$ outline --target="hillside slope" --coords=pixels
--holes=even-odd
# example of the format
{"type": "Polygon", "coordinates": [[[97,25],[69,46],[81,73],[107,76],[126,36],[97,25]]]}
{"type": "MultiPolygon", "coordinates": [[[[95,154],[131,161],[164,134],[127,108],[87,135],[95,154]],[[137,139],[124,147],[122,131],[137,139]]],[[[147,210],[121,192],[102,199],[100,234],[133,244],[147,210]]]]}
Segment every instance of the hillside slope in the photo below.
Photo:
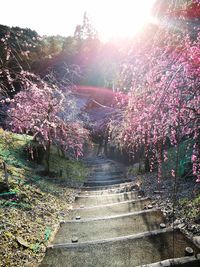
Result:
{"type": "Polygon", "coordinates": [[[70,203],[74,201],[75,190],[69,185],[75,182],[78,186],[86,176],[87,172],[82,162],[60,158],[53,150],[51,158],[51,165],[53,173],[58,173],[62,168],[62,176],[58,177],[44,177],[39,175],[44,166],[26,160],[27,155],[26,150],[27,144],[31,141],[30,137],[23,135],[17,135],[0,130],[0,223],[0,266],[37,266],[43,255],[49,241],[53,236],[59,224],[65,214],[70,208],[70,203]],[[7,167],[9,186],[9,191],[5,190],[3,181],[5,174],[2,163],[5,162],[7,167]]]}

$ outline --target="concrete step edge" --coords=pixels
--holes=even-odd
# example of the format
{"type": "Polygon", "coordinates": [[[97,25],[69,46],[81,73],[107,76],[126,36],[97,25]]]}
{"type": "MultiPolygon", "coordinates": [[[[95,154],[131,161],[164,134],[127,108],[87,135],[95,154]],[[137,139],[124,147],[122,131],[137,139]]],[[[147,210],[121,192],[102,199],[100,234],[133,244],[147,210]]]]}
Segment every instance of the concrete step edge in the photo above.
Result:
{"type": "Polygon", "coordinates": [[[139,191],[135,190],[131,190],[133,191],[123,192],[116,193],[104,194],[99,194],[95,195],[89,194],[87,196],[87,192],[85,195],[79,195],[75,197],[75,200],[83,198],[92,198],[107,197],[127,195],[132,195],[129,193],[139,193],[139,191]]]}
{"type": "MultiPolygon", "coordinates": [[[[102,244],[111,243],[119,241],[133,240],[151,236],[160,234],[168,232],[173,232],[173,230],[172,228],[167,228],[163,229],[159,229],[151,231],[144,232],[132,235],[116,237],[105,239],[88,241],[84,242],[76,243],[67,243],[53,244],[48,246],[47,249],[59,249],[63,248],[64,249],[68,249],[80,247],[84,247],[88,245],[95,244],[102,244]]],[[[179,230],[174,230],[174,231],[178,231],[179,230]]]]}
{"type": "Polygon", "coordinates": [[[82,207],[78,208],[71,209],[71,211],[85,210],[90,209],[98,209],[96,208],[115,206],[123,204],[142,202],[146,200],[150,200],[148,201],[152,200],[148,197],[143,198],[139,199],[125,201],[113,203],[100,205],[96,206],[88,206],[81,208],[82,207]]]}
{"type": "MultiPolygon", "coordinates": [[[[194,262],[200,263],[200,254],[195,255],[197,256],[190,256],[177,258],[173,258],[165,260],[158,262],[148,264],[144,265],[140,265],[136,267],[161,267],[178,266],[185,266],[185,264],[190,263],[196,263],[194,262]]],[[[193,266],[192,264],[191,266],[193,266]]]]}
{"type": "Polygon", "coordinates": [[[124,186],[128,186],[132,185],[136,186],[134,182],[133,184],[133,181],[129,181],[131,182],[126,182],[118,184],[111,185],[99,186],[85,186],[83,185],[82,189],[89,191],[90,191],[90,188],[93,192],[96,187],[96,190],[108,190],[114,188],[121,188],[119,187],[123,188],[124,186]]]}
{"type": "Polygon", "coordinates": [[[120,218],[129,217],[140,215],[156,212],[160,212],[164,219],[164,216],[160,209],[158,209],[154,208],[156,209],[143,210],[134,212],[119,214],[121,215],[116,215],[101,217],[89,218],[85,219],[73,220],[64,220],[60,223],[63,224],[69,224],[74,223],[78,224],[86,222],[98,221],[107,220],[116,219],[120,218]]]}
{"type": "Polygon", "coordinates": [[[122,175],[121,176],[117,176],[113,177],[109,176],[103,177],[93,177],[89,178],[84,182],[94,182],[94,181],[98,182],[113,181],[117,180],[121,180],[122,181],[127,179],[122,175]]]}
{"type": "Polygon", "coordinates": [[[122,184],[123,182],[126,183],[131,180],[115,179],[117,180],[98,180],[100,181],[95,180],[90,182],[89,180],[89,182],[87,181],[84,182],[84,185],[90,185],[91,187],[102,186],[107,186],[107,184],[109,185],[122,184]]]}

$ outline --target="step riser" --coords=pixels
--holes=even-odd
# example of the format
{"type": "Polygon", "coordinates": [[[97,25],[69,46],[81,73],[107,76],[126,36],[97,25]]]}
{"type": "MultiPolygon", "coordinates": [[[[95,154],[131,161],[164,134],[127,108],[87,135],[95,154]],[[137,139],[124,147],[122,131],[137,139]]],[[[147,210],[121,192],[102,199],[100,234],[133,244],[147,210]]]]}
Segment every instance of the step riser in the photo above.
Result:
{"type": "Polygon", "coordinates": [[[115,218],[110,217],[110,218],[91,221],[92,220],[84,221],[77,221],[73,222],[73,221],[62,224],[57,234],[53,243],[54,244],[64,243],[65,242],[70,243],[73,236],[78,236],[79,242],[83,242],[95,240],[105,239],[123,236],[126,236],[143,232],[155,230],[160,228],[160,223],[164,223],[165,221],[164,217],[161,212],[162,211],[153,210],[151,211],[147,211],[137,214],[132,215],[115,217],[115,218]]]}
{"type": "Polygon", "coordinates": [[[109,172],[105,171],[107,172],[91,172],[89,175],[89,177],[93,177],[91,176],[95,177],[108,176],[114,177],[112,176],[121,176],[125,174],[122,172],[109,172]]]}
{"type": "Polygon", "coordinates": [[[93,183],[98,182],[98,183],[110,181],[111,182],[118,180],[122,182],[123,182],[124,179],[125,181],[125,177],[122,176],[110,177],[109,176],[105,177],[101,176],[103,177],[95,177],[97,178],[92,177],[88,179],[86,183],[88,182],[89,183],[93,183]]]}
{"type": "Polygon", "coordinates": [[[135,187],[135,184],[131,181],[132,182],[128,182],[119,184],[112,185],[102,186],[89,187],[91,186],[83,186],[82,189],[84,191],[94,191],[94,190],[96,191],[107,190],[120,189],[129,188],[133,186],[135,187]]]}
{"type": "Polygon", "coordinates": [[[125,177],[123,175],[113,176],[106,175],[104,176],[97,176],[88,178],[87,181],[91,182],[96,181],[98,182],[99,181],[115,180],[122,180],[122,182],[125,177]]]}
{"type": "Polygon", "coordinates": [[[89,176],[93,175],[94,176],[98,176],[96,177],[100,176],[109,175],[111,176],[122,175],[125,173],[121,171],[102,171],[100,172],[94,171],[92,172],[91,172],[89,176]]]}
{"type": "Polygon", "coordinates": [[[100,195],[84,197],[78,196],[74,204],[74,207],[79,207],[80,205],[91,206],[97,206],[105,204],[109,204],[122,202],[130,200],[134,200],[137,199],[138,193],[136,192],[130,192],[122,194],[117,194],[103,195],[105,196],[100,195]]]}
{"type": "Polygon", "coordinates": [[[88,194],[86,195],[102,195],[102,196],[104,195],[111,194],[127,192],[136,191],[137,189],[136,185],[131,187],[123,188],[114,188],[102,190],[87,190],[89,191],[85,190],[83,190],[77,194],[81,195],[80,196],[88,194]]]}
{"type": "MultiPolygon", "coordinates": [[[[121,168],[116,168],[118,167],[113,168],[113,166],[109,172],[111,174],[116,174],[123,173],[123,169],[121,168]]],[[[101,169],[90,168],[90,170],[93,169],[91,170],[97,174],[97,175],[102,173],[102,174],[106,172],[107,174],[107,170],[105,171],[101,169]]]]}
{"type": "Polygon", "coordinates": [[[173,236],[172,232],[163,232],[165,233],[150,235],[145,237],[133,238],[117,241],[94,244],[80,245],[77,244],[72,247],[64,247],[51,249],[47,249],[47,253],[43,263],[40,267],[61,267],[65,266],[72,267],[100,267],[104,266],[115,267],[131,267],[160,261],[175,257],[184,257],[184,251],[186,246],[192,247],[196,254],[199,250],[184,236],[180,233],[175,233],[174,239],[175,245],[173,248],[173,236]]]}
{"type": "Polygon", "coordinates": [[[86,187],[91,187],[102,186],[113,185],[120,184],[124,182],[125,183],[130,181],[128,180],[124,180],[124,181],[121,179],[117,180],[103,181],[95,181],[95,180],[91,182],[85,182],[84,185],[86,187]]]}
{"type": "Polygon", "coordinates": [[[94,172],[103,172],[107,171],[112,172],[118,172],[124,170],[121,168],[115,168],[117,167],[113,165],[110,165],[102,167],[98,166],[94,166],[90,167],[89,165],[89,170],[92,170],[94,172]]]}
{"type": "Polygon", "coordinates": [[[126,202],[119,204],[110,205],[102,206],[95,208],[88,208],[90,209],[85,208],[81,208],[77,210],[72,210],[68,216],[65,219],[72,220],[76,218],[76,216],[80,216],[82,220],[83,219],[90,218],[101,217],[117,215],[128,213],[136,211],[143,210],[146,205],[147,207],[150,202],[150,200],[145,200],[147,199],[139,201],[133,202],[126,202]]]}

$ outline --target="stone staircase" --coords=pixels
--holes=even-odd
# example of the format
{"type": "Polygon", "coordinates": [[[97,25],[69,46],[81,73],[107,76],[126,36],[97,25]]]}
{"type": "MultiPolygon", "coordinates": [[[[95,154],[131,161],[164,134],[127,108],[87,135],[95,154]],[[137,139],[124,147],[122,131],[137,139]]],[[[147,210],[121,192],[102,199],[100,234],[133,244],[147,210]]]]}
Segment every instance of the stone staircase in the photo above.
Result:
{"type": "Polygon", "coordinates": [[[198,247],[178,230],[173,230],[168,226],[162,213],[159,209],[155,209],[151,204],[151,200],[143,195],[132,182],[126,179],[124,175],[123,166],[111,160],[97,157],[87,161],[91,171],[90,175],[78,195],[71,211],[62,222],[53,242],[48,248],[44,260],[39,267],[62,267],[66,266],[73,267],[121,267],[146,266],[150,267],[173,266],[196,267],[200,266],[200,251],[198,247]]]}

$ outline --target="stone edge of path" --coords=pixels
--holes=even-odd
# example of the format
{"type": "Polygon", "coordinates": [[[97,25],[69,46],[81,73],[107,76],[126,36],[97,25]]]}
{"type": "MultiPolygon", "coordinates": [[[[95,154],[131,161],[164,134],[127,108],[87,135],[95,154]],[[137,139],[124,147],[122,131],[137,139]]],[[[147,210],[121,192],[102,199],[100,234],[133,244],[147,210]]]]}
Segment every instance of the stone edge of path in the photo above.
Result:
{"type": "MultiPolygon", "coordinates": [[[[197,256],[189,256],[185,257],[168,259],[163,261],[158,262],[149,264],[136,266],[137,267],[163,267],[176,266],[180,266],[184,265],[188,263],[200,263],[200,254],[195,255],[197,256]]],[[[197,266],[196,264],[195,266],[197,266]]]]}

